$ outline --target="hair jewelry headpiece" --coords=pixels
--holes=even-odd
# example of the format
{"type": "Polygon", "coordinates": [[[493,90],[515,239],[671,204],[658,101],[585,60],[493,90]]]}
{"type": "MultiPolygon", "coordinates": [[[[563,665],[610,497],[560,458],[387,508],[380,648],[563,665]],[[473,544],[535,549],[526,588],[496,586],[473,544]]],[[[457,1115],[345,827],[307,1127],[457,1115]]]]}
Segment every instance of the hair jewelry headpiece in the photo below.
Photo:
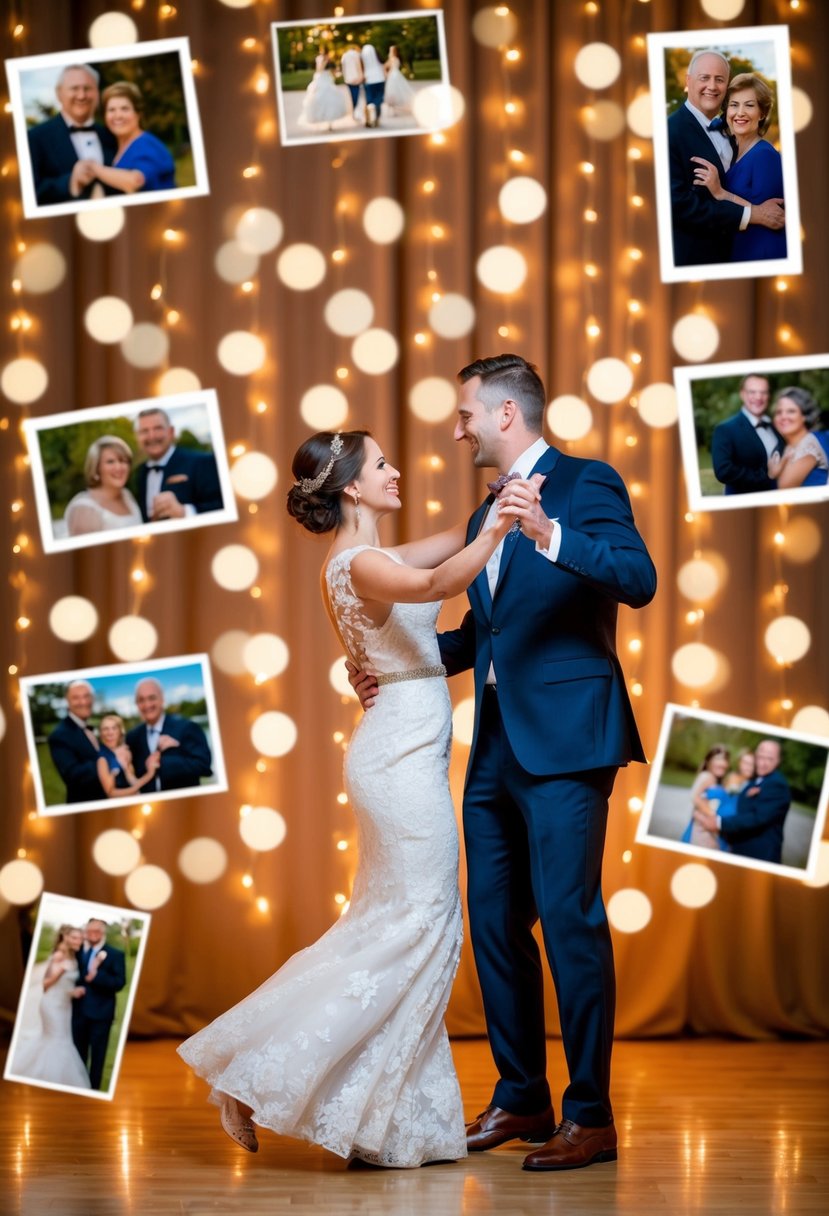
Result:
{"type": "Polygon", "coordinates": [[[306,494],[311,494],[320,489],[330,474],[336,459],[341,453],[344,445],[341,434],[334,434],[330,445],[331,457],[319,474],[314,478],[303,478],[297,483],[300,491],[306,494]]]}

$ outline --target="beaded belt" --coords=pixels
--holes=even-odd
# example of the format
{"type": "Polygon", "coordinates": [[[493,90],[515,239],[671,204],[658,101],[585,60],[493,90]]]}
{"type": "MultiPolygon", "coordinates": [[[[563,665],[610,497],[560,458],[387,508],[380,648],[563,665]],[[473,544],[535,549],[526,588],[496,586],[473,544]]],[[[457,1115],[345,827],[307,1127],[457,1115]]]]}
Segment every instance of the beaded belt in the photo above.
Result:
{"type": "Polygon", "coordinates": [[[378,674],[375,678],[378,686],[399,682],[446,676],[447,671],[444,665],[436,665],[417,668],[399,672],[378,674]]]}

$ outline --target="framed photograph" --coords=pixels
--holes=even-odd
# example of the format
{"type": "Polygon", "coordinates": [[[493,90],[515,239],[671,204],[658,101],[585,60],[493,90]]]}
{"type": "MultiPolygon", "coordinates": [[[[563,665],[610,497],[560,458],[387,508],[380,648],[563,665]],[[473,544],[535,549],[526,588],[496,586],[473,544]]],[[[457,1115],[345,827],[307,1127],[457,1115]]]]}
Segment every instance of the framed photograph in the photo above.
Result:
{"type": "Polygon", "coordinates": [[[228,789],[208,656],[201,654],[20,678],[21,703],[38,813],[46,816],[221,792],[228,789]]]}
{"type": "Polygon", "coordinates": [[[789,275],[803,272],[793,119],[788,26],[780,25],[658,33],[647,35],[650,84],[653,107],[653,139],[661,279],[670,282],[789,275]]]}
{"type": "Polygon", "coordinates": [[[207,194],[209,186],[188,38],[182,37],[118,46],[76,50],[5,60],[18,156],[24,214],[28,218],[73,213],[120,204],[152,203],[207,194]]]}
{"type": "Polygon", "coordinates": [[[451,111],[448,67],[442,10],[420,10],[353,17],[321,18],[315,21],[275,22],[272,27],[276,87],[281,143],[289,145],[418,134],[446,127],[456,120],[451,111]]]}
{"type": "Polygon", "coordinates": [[[669,703],[665,709],[656,756],[651,766],[648,789],[636,837],[638,841],[692,856],[801,879],[814,877],[829,797],[829,740],[755,721],[669,703]]]}
{"type": "Polygon", "coordinates": [[[113,1099],[144,955],[151,918],[148,913],[43,892],[4,1073],[4,1079],[104,1100],[113,1099]]]}
{"type": "Polygon", "coordinates": [[[212,389],[193,393],[146,399],[24,420],[43,548],[48,553],[123,540],[146,534],[158,534],[234,521],[239,517],[231,483],[217,397],[212,389]]]}
{"type": "Polygon", "coordinates": [[[781,504],[798,504],[829,500],[829,354],[753,360],[675,368],[673,374],[678,396],[680,439],[689,506],[691,511],[709,511],[781,504]]]}

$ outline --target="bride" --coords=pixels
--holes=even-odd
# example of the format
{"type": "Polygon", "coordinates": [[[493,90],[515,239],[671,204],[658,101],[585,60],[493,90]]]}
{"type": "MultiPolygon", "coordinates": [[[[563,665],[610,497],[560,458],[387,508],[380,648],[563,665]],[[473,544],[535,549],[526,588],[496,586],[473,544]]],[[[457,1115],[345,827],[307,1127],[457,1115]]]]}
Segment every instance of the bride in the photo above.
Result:
{"type": "Polygon", "coordinates": [[[315,434],[298,449],[291,466],[297,481],[288,494],[288,512],[311,533],[335,532],[320,579],[327,612],[345,650],[359,667],[379,673],[377,706],[360,720],[349,746],[345,766],[346,789],[357,820],[360,859],[349,908],[316,944],[294,956],[256,991],[178,1048],[181,1056],[214,1087],[210,1099],[221,1107],[222,1126],[240,1145],[254,1152],[258,1146],[252,1123],[322,1145],[338,1155],[386,1166],[408,1167],[466,1156],[465,1128],[460,1094],[443,1018],[460,952],[462,925],[457,879],[458,837],[448,782],[451,706],[434,630],[442,600],[461,592],[481,570],[514,520],[510,495],[502,495],[499,519],[464,549],[464,527],[394,548],[379,547],[378,521],[400,508],[398,475],[367,431],[315,434]]]}
{"type": "Polygon", "coordinates": [[[64,516],[69,536],[109,530],[141,524],[142,518],[138,504],[126,485],[132,470],[133,454],[127,442],[114,435],[103,435],[90,445],[84,463],[84,473],[87,489],[74,496],[67,505],[64,516]]]}
{"type": "Polygon", "coordinates": [[[335,84],[328,55],[320,52],[315,59],[315,75],[306,90],[298,121],[301,126],[312,126],[318,124],[327,124],[330,128],[332,123],[346,116],[349,108],[346,93],[335,84]]]}
{"type": "Polygon", "coordinates": [[[90,1078],[72,1039],[72,1000],[78,991],[79,969],[77,954],[83,943],[83,930],[69,925],[62,925],[58,930],[56,942],[43,974],[43,992],[39,1002],[40,1033],[21,1039],[16,1048],[11,1066],[15,1074],[25,1078],[78,1089],[91,1089],[90,1078]]]}
{"type": "Polygon", "coordinates": [[[408,113],[412,111],[415,94],[413,89],[403,74],[401,68],[401,62],[397,51],[397,47],[393,45],[389,49],[388,57],[385,64],[386,82],[384,97],[385,104],[397,113],[408,113]]]}

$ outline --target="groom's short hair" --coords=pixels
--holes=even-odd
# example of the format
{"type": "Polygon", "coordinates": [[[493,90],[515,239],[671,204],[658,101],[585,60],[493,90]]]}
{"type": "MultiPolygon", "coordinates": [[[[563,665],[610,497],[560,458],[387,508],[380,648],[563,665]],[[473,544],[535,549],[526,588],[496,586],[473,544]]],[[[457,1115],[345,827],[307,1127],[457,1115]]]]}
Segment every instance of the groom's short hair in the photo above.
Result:
{"type": "Polygon", "coordinates": [[[142,410],[137,414],[134,425],[137,430],[139,420],[144,417],[158,414],[163,417],[168,427],[172,427],[172,422],[168,413],[162,407],[151,407],[142,410]]]}
{"type": "Polygon", "coordinates": [[[475,377],[480,377],[481,383],[477,396],[489,412],[495,409],[505,400],[513,399],[519,407],[527,428],[540,434],[546,401],[545,388],[535,365],[513,353],[479,359],[461,369],[456,378],[462,384],[475,377]]]}
{"type": "Polygon", "coordinates": [[[101,925],[106,931],[108,928],[108,922],[100,918],[90,917],[87,921],[87,925],[94,923],[101,925]]]}
{"type": "Polygon", "coordinates": [[[713,56],[719,58],[725,66],[727,79],[730,75],[731,68],[729,61],[723,52],[712,48],[703,48],[696,51],[693,55],[688,65],[687,72],[689,76],[693,74],[693,70],[698,60],[705,56],[713,56]]]}

